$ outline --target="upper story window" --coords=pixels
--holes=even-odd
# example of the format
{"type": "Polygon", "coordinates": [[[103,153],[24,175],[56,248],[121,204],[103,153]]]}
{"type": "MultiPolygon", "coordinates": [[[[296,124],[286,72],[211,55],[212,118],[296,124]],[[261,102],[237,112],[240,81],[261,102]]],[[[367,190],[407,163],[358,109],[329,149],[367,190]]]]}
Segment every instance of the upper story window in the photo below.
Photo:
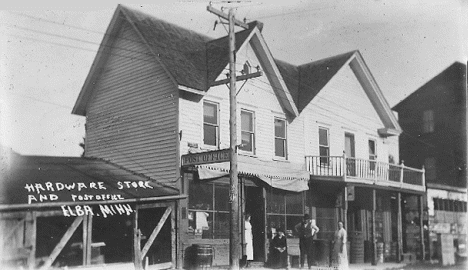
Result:
{"type": "Polygon", "coordinates": [[[287,144],[286,133],[286,122],[284,119],[276,118],[274,119],[275,133],[275,156],[278,157],[282,157],[286,158],[286,153],[287,155],[286,148],[287,144]]]}
{"type": "Polygon", "coordinates": [[[254,153],[255,145],[255,140],[254,119],[254,113],[250,111],[245,110],[241,110],[241,141],[242,139],[241,145],[239,148],[244,151],[249,152],[253,154],[254,153]]]}
{"type": "Polygon", "coordinates": [[[423,123],[422,130],[423,128],[423,133],[429,133],[434,132],[434,114],[432,110],[425,110],[423,113],[423,123]]]}
{"type": "Polygon", "coordinates": [[[369,151],[370,169],[373,170],[375,169],[375,165],[376,165],[375,161],[377,158],[376,145],[376,141],[371,139],[369,140],[368,141],[369,151]]]}
{"type": "Polygon", "coordinates": [[[436,159],[433,157],[429,157],[424,160],[425,173],[425,179],[430,180],[435,180],[436,178],[436,159]]]}
{"type": "Polygon", "coordinates": [[[204,135],[203,140],[204,144],[217,147],[219,143],[219,114],[218,116],[219,108],[219,104],[212,102],[204,101],[203,106],[203,120],[204,124],[203,127],[204,135]]]}
{"type": "Polygon", "coordinates": [[[330,150],[329,141],[329,131],[327,128],[319,127],[319,148],[320,160],[321,164],[328,165],[329,161],[330,150]]]}

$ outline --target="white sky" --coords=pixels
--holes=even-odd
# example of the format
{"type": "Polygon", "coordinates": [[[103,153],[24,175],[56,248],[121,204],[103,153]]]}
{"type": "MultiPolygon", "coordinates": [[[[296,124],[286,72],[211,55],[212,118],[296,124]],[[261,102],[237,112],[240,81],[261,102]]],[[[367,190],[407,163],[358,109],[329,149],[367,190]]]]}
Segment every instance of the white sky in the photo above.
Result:
{"type": "MultiPolygon", "coordinates": [[[[336,0],[306,1],[290,0],[286,1],[245,1],[230,6],[237,6],[236,19],[258,20],[264,23],[263,34],[274,57],[295,64],[301,64],[354,50],[360,50],[367,64],[391,106],[396,104],[455,61],[466,63],[468,48],[467,22],[468,0],[336,0]]],[[[81,1],[73,6],[69,4],[39,1],[21,5],[15,3],[15,7],[0,4],[0,143],[22,154],[35,155],[79,156],[83,150],[78,145],[84,136],[84,117],[72,115],[71,111],[92,63],[99,45],[117,5],[115,1],[96,5],[97,1],[81,1]]],[[[227,34],[220,24],[213,32],[214,21],[218,18],[205,10],[209,1],[152,1],[158,4],[126,5],[170,22],[209,36],[216,37],[227,34]]],[[[229,4],[213,1],[213,6],[218,9],[229,4]]]]}

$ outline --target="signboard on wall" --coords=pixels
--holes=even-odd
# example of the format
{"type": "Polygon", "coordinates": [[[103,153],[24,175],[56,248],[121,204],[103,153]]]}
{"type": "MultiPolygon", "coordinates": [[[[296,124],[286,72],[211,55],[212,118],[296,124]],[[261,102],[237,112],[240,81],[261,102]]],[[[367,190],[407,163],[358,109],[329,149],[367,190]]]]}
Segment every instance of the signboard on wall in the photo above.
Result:
{"type": "Polygon", "coordinates": [[[212,151],[196,153],[184,155],[181,158],[181,165],[184,166],[188,166],[213,163],[228,162],[230,161],[230,150],[228,149],[224,149],[222,150],[212,151]]]}

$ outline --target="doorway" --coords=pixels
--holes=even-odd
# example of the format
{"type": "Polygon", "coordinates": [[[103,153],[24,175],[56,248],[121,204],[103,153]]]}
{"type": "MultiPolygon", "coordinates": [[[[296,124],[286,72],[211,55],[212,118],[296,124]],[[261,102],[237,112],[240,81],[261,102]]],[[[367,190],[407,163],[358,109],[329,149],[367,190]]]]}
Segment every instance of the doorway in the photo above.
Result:
{"type": "Polygon", "coordinates": [[[244,186],[245,202],[245,213],[251,213],[251,219],[253,238],[254,261],[265,261],[265,219],[264,204],[263,191],[261,187],[253,186],[244,186]]]}
{"type": "Polygon", "coordinates": [[[355,149],[355,143],[354,134],[346,132],[345,135],[345,147],[346,161],[347,173],[346,171],[347,176],[356,176],[356,170],[355,149]]]}

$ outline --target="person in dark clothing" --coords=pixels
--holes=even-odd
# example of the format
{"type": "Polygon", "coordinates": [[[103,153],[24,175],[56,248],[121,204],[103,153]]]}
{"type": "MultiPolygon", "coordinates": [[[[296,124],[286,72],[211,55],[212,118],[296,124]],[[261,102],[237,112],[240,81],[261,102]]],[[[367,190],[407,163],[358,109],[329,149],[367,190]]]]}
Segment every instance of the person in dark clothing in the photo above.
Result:
{"type": "Polygon", "coordinates": [[[305,256],[307,256],[307,262],[309,270],[314,263],[313,260],[313,252],[314,254],[313,246],[314,248],[313,238],[316,233],[318,233],[319,229],[316,225],[312,224],[312,220],[308,214],[305,214],[302,222],[297,224],[295,227],[295,231],[299,236],[300,260],[301,269],[302,267],[303,269],[305,260],[305,256]]]}
{"type": "Polygon", "coordinates": [[[284,233],[284,229],[278,228],[277,231],[277,235],[272,239],[271,244],[271,252],[272,252],[271,256],[272,260],[271,263],[271,267],[276,269],[281,268],[287,268],[288,266],[288,259],[287,242],[286,237],[284,233]]]}

